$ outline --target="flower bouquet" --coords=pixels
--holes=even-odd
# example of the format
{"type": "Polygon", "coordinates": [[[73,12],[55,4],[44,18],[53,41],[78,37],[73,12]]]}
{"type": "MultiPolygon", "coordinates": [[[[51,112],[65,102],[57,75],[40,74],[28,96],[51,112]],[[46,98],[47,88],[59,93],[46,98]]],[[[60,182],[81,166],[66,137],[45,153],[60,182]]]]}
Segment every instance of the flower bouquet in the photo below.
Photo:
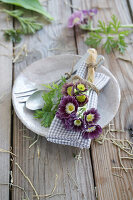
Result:
{"type": "MultiPolygon", "coordinates": [[[[74,77],[72,82],[64,84],[62,88],[62,92],[63,96],[60,102],[58,110],[56,114],[56,117],[61,120],[63,124],[65,129],[69,131],[69,130],[77,132],[82,132],[83,137],[87,139],[92,139],[98,137],[99,135],[102,131],[102,129],[97,123],[100,118],[100,116],[96,108],[87,109],[88,100],[89,96],[89,91],[92,86],[94,87],[93,85],[89,83],[89,79],[91,83],[92,83],[94,79],[94,68],[92,67],[93,68],[88,68],[88,75],[87,80],[84,80],[77,76],[74,77]]],[[[88,63],[96,64],[96,55],[95,57],[96,51],[94,50],[89,50],[90,54],[88,58],[89,59],[88,63]]]]}
{"type": "Polygon", "coordinates": [[[44,92],[43,98],[45,102],[43,109],[35,112],[35,118],[41,118],[41,122],[42,126],[46,127],[50,127],[47,136],[46,136],[48,141],[65,145],[68,145],[83,148],[89,148],[91,139],[97,138],[101,133],[102,129],[98,123],[100,118],[100,114],[98,112],[97,107],[98,99],[98,95],[101,90],[109,81],[109,77],[102,73],[95,72],[97,68],[100,64],[100,59],[98,62],[97,51],[94,49],[89,49],[85,55],[80,59],[74,68],[77,69],[75,76],[69,76],[69,78],[62,77],[58,84],[48,85],[44,85],[49,88],[49,92],[44,92]]]}

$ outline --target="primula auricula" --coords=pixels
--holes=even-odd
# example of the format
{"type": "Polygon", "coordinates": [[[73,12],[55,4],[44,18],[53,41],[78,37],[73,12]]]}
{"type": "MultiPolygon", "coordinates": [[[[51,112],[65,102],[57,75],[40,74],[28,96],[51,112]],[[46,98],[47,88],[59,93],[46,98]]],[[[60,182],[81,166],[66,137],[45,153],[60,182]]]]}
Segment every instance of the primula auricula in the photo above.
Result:
{"type": "Polygon", "coordinates": [[[68,27],[71,28],[75,26],[75,25],[86,24],[90,24],[91,19],[92,21],[93,16],[97,14],[98,10],[96,9],[91,9],[89,10],[85,10],[77,11],[72,14],[68,20],[68,27]]]}
{"type": "Polygon", "coordinates": [[[91,108],[91,109],[85,112],[84,112],[83,116],[84,114],[84,120],[86,124],[96,124],[100,118],[100,116],[96,109],[95,108],[91,108]]]}
{"type": "Polygon", "coordinates": [[[88,139],[94,139],[98,137],[102,132],[102,128],[100,126],[95,124],[96,125],[88,125],[84,130],[82,133],[83,138],[88,139]]]}
{"type": "Polygon", "coordinates": [[[72,96],[73,96],[74,92],[74,84],[72,83],[67,83],[63,85],[62,90],[62,94],[66,96],[69,96],[67,95],[72,96]]]}
{"type": "Polygon", "coordinates": [[[58,116],[60,116],[62,118],[69,118],[70,115],[77,112],[78,108],[78,103],[75,98],[74,96],[64,96],[61,100],[59,106],[58,112],[58,116]]]}
{"type": "Polygon", "coordinates": [[[65,129],[74,131],[79,132],[81,132],[83,137],[86,139],[92,138],[96,138],[100,134],[102,129],[101,128],[99,125],[96,125],[97,121],[99,120],[100,116],[97,111],[97,110],[93,108],[85,112],[85,105],[87,104],[88,100],[87,94],[88,90],[88,88],[85,82],[83,81],[79,81],[75,83],[68,83],[63,85],[62,90],[62,94],[64,95],[61,100],[59,106],[58,110],[55,116],[61,120],[63,124],[65,129]]]}
{"type": "Polygon", "coordinates": [[[84,15],[85,16],[89,16],[91,20],[93,17],[93,16],[97,14],[98,10],[96,9],[91,9],[89,10],[82,10],[82,12],[84,15]]]}
{"type": "Polygon", "coordinates": [[[83,94],[79,94],[75,96],[75,97],[78,102],[79,107],[83,107],[84,105],[88,103],[88,99],[87,95],[83,94]]]}
{"type": "Polygon", "coordinates": [[[83,119],[80,118],[73,114],[71,115],[70,116],[68,119],[65,119],[64,124],[63,122],[65,128],[68,130],[72,130],[78,132],[82,132],[80,131],[84,130],[84,124],[83,119]]]}
{"type": "Polygon", "coordinates": [[[68,20],[68,27],[71,28],[76,25],[81,24],[81,23],[83,20],[83,13],[80,11],[76,11],[78,12],[74,12],[70,17],[68,20]]]}
{"type": "Polygon", "coordinates": [[[85,81],[78,81],[75,86],[76,87],[76,91],[77,90],[80,92],[84,92],[88,90],[88,87],[85,81]]]}

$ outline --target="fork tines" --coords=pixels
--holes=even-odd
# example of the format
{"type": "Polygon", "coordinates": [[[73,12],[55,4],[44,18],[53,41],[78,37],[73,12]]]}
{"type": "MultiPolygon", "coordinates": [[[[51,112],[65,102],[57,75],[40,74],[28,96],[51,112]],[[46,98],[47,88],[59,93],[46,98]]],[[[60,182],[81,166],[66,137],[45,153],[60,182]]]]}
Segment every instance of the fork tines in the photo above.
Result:
{"type": "Polygon", "coordinates": [[[35,88],[33,89],[24,91],[18,92],[14,92],[14,94],[21,94],[30,92],[38,90],[39,89],[35,88]]]}

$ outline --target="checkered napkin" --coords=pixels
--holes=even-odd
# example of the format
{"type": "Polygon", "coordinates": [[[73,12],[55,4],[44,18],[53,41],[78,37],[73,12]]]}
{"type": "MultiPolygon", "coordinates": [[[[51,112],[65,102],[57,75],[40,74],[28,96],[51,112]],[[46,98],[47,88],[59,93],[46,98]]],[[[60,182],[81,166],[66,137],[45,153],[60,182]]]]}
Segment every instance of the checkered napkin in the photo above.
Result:
{"type": "MultiPolygon", "coordinates": [[[[60,119],[58,119],[55,115],[55,117],[50,127],[50,129],[48,133],[47,140],[51,142],[66,145],[68,145],[81,148],[89,148],[91,140],[89,139],[84,139],[81,132],[69,131],[68,131],[64,128],[63,124],[60,119]]],[[[84,79],[86,78],[87,68],[85,61],[88,56],[88,53],[86,53],[79,61],[76,65],[75,68],[77,68],[77,72],[76,75],[77,75],[84,79]]],[[[95,76],[94,85],[96,86],[98,90],[100,90],[108,83],[109,79],[109,77],[101,73],[97,73],[96,71],[95,76]]],[[[89,98],[88,102],[87,109],[93,108],[97,108],[98,97],[97,93],[93,90],[91,89],[89,93],[89,98]]]]}

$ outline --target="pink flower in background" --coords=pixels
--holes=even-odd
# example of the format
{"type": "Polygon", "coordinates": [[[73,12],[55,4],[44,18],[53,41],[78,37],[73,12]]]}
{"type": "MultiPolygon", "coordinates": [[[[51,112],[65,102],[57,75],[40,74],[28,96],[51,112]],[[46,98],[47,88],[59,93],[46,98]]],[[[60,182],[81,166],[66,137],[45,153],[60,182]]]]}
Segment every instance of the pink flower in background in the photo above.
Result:
{"type": "Polygon", "coordinates": [[[76,11],[78,12],[74,12],[70,17],[68,21],[68,27],[71,28],[75,25],[81,24],[81,23],[83,20],[83,15],[82,11],[76,11]]]}
{"type": "Polygon", "coordinates": [[[96,9],[91,9],[89,10],[82,10],[82,11],[84,15],[85,16],[89,16],[91,20],[93,17],[93,16],[97,14],[98,10],[96,9]]]}
{"type": "Polygon", "coordinates": [[[88,10],[83,10],[75,12],[71,15],[68,21],[68,27],[71,28],[75,26],[76,25],[84,24],[88,24],[90,20],[91,21],[93,18],[93,16],[97,14],[98,10],[96,9],[92,9],[88,10]]]}

